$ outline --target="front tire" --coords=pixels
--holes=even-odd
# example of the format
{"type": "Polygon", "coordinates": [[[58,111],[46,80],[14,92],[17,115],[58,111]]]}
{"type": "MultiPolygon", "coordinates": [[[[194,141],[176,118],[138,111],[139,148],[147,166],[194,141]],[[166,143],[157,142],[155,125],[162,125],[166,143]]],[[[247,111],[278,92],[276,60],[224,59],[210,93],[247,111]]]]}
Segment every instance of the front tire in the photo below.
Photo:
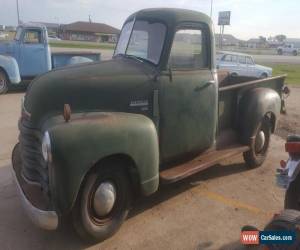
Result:
{"type": "Polygon", "coordinates": [[[247,166],[250,168],[254,168],[258,167],[262,165],[266,158],[269,147],[270,141],[271,131],[271,127],[269,119],[265,116],[257,127],[254,134],[254,138],[250,143],[250,150],[246,152],[242,153],[247,166]]]}
{"type": "Polygon", "coordinates": [[[294,57],[295,56],[299,55],[298,54],[296,50],[294,51],[293,52],[294,57]]]}
{"type": "Polygon", "coordinates": [[[72,219],[75,229],[83,239],[89,242],[97,242],[102,241],[110,237],[118,230],[128,214],[131,201],[131,190],[128,176],[126,172],[120,167],[110,165],[89,174],[80,192],[73,210],[72,213],[72,219]]]}
{"type": "Polygon", "coordinates": [[[260,79],[264,79],[268,77],[268,74],[266,73],[262,73],[260,77],[260,79]]]}
{"type": "Polygon", "coordinates": [[[8,90],[8,86],[9,82],[6,74],[3,70],[0,69],[0,95],[3,94],[5,94],[8,90]]]}

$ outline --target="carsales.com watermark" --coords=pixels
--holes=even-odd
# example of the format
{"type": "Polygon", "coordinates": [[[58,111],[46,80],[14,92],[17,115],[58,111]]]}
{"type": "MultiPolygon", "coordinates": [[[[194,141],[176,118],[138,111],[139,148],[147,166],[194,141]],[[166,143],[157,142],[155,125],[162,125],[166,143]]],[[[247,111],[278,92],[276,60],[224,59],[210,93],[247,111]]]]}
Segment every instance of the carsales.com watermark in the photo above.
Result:
{"type": "Polygon", "coordinates": [[[245,231],[241,232],[241,243],[245,245],[257,245],[262,244],[266,245],[273,244],[286,244],[290,245],[294,243],[296,239],[296,232],[294,231],[245,231]]]}

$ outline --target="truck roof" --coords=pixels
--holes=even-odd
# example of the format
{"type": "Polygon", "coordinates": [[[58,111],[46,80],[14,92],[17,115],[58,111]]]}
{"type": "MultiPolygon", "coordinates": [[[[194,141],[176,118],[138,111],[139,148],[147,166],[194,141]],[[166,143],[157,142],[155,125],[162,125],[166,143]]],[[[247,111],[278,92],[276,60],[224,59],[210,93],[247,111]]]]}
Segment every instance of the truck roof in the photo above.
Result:
{"type": "Polygon", "coordinates": [[[34,23],[28,22],[30,23],[23,23],[19,25],[18,26],[18,27],[31,28],[38,28],[46,30],[46,26],[42,24],[38,23],[34,23]]]}
{"type": "Polygon", "coordinates": [[[207,23],[210,27],[212,23],[211,19],[207,15],[200,12],[195,11],[186,9],[168,8],[150,8],[148,9],[144,9],[134,13],[127,18],[126,22],[135,18],[151,18],[165,22],[169,27],[175,27],[174,25],[181,22],[202,22],[207,23]]]}

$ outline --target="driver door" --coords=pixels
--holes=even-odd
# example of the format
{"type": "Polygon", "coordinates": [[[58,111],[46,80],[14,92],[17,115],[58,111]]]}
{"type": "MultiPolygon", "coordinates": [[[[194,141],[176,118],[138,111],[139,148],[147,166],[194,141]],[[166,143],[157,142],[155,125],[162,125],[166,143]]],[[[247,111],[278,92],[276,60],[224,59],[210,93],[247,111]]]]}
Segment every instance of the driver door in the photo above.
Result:
{"type": "Polygon", "coordinates": [[[214,144],[217,120],[217,86],[211,70],[210,55],[210,39],[208,30],[201,26],[196,25],[191,27],[183,27],[176,32],[169,58],[169,63],[170,71],[165,73],[161,80],[160,103],[160,148],[161,162],[164,163],[198,154],[212,146],[214,144]]]}
{"type": "Polygon", "coordinates": [[[38,29],[26,29],[24,31],[23,40],[20,47],[20,71],[21,75],[27,77],[32,77],[44,73],[48,71],[47,62],[47,55],[48,51],[47,50],[45,42],[44,44],[43,34],[42,30],[38,29]]]}

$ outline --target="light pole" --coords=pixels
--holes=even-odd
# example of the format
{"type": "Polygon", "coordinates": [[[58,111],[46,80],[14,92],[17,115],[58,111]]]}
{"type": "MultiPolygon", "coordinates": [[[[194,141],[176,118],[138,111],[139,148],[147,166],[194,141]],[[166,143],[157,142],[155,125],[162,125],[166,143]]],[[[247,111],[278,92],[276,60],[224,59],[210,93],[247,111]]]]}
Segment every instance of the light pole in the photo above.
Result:
{"type": "Polygon", "coordinates": [[[213,0],[211,0],[211,4],[210,13],[210,18],[212,18],[213,6],[213,0]]]}
{"type": "Polygon", "coordinates": [[[17,12],[18,26],[20,24],[20,20],[19,11],[19,5],[18,0],[16,0],[17,8],[17,12]]]}

